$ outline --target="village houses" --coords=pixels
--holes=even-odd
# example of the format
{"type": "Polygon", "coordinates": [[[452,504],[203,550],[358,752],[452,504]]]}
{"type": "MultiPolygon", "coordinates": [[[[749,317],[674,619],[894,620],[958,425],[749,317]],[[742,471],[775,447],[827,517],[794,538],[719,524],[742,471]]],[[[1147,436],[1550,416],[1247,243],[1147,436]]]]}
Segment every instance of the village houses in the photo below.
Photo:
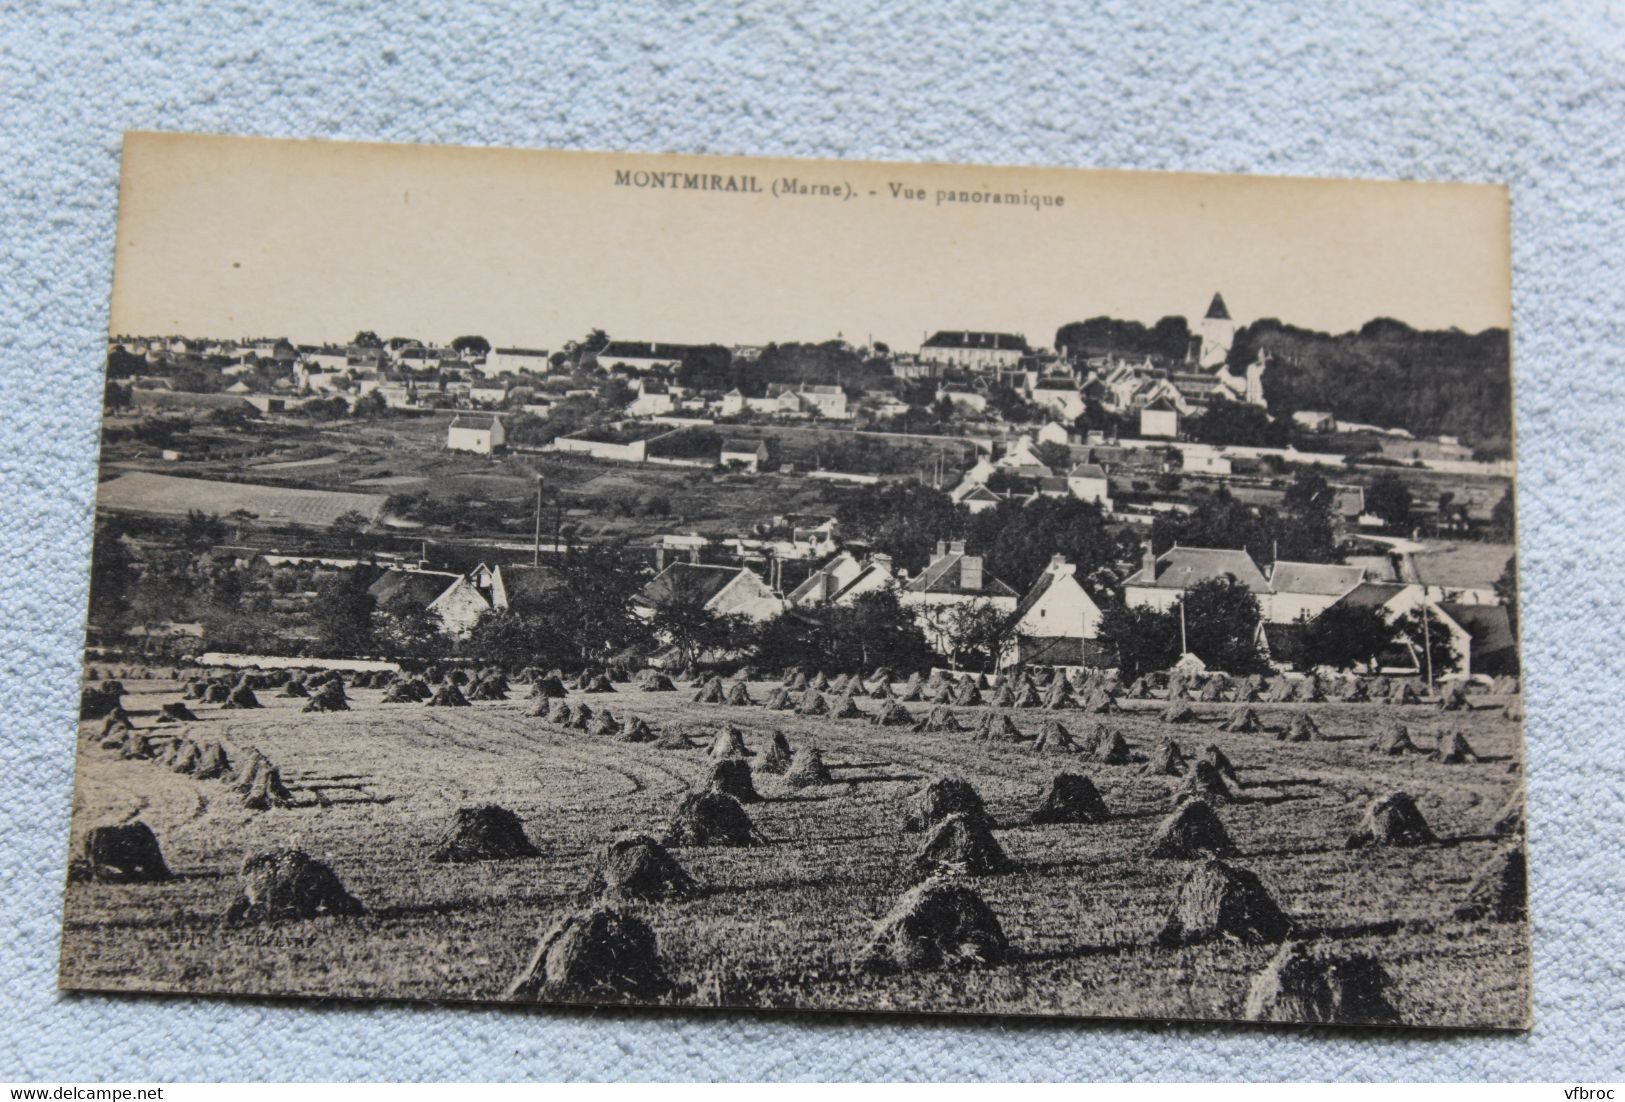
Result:
{"type": "Polygon", "coordinates": [[[719,616],[739,615],[753,622],[764,622],[780,614],[786,607],[786,601],[751,570],[741,567],[678,562],[666,567],[647,583],[634,599],[634,611],[645,618],[651,618],[657,609],[675,600],[693,600],[707,611],[719,616]]]}
{"type": "Polygon", "coordinates": [[[796,608],[812,608],[824,605],[849,605],[866,594],[895,589],[897,582],[890,555],[878,553],[861,562],[849,551],[842,551],[823,567],[813,573],[789,594],[787,601],[796,608]]]}

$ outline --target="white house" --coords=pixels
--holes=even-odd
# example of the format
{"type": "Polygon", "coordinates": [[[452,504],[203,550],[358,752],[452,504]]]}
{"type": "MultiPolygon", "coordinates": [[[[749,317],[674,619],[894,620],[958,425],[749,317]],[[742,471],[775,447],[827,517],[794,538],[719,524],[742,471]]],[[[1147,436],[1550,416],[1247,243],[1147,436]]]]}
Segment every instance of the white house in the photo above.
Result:
{"type": "Polygon", "coordinates": [[[499,406],[507,400],[508,390],[500,384],[474,383],[469,388],[468,396],[470,401],[483,406],[499,406]]]}
{"type": "Polygon", "coordinates": [[[546,372],[549,368],[549,351],[544,349],[516,347],[493,347],[488,352],[483,363],[476,368],[482,375],[491,376],[524,372],[546,372]]]}
{"type": "Polygon", "coordinates": [[[1396,645],[1380,659],[1380,669],[1386,673],[1425,672],[1426,659],[1419,649],[1398,636],[1399,621],[1424,607],[1449,636],[1452,649],[1460,661],[1464,673],[1473,672],[1473,634],[1446,609],[1461,611],[1459,607],[1442,603],[1429,593],[1428,588],[1416,583],[1396,583],[1364,582],[1342,596],[1334,603],[1348,606],[1374,608],[1396,629],[1396,645]]]}
{"type": "Polygon", "coordinates": [[[1052,411],[1069,422],[1074,420],[1085,411],[1086,405],[1083,394],[1071,379],[1053,378],[1039,381],[1032,391],[1031,402],[1052,411]]]}
{"type": "Polygon", "coordinates": [[[499,416],[488,417],[463,414],[455,415],[448,426],[446,447],[450,450],[459,450],[489,455],[505,447],[505,430],[499,416]]]}
{"type": "Polygon", "coordinates": [[[1178,410],[1171,401],[1163,398],[1142,407],[1139,414],[1139,431],[1142,438],[1174,438],[1178,437],[1179,415],[1178,410]]]}
{"type": "Polygon", "coordinates": [[[1193,444],[1184,446],[1180,449],[1182,457],[1183,470],[1189,474],[1216,476],[1228,476],[1232,474],[1232,460],[1221,449],[1208,445],[1193,444]]]}
{"type": "Polygon", "coordinates": [[[978,484],[971,487],[962,495],[955,495],[956,502],[973,515],[997,507],[1004,499],[992,491],[986,485],[978,484]]]}
{"type": "MultiPolygon", "coordinates": [[[[722,397],[719,409],[721,417],[735,416],[745,413],[759,413],[772,414],[786,411],[778,396],[771,396],[760,398],[747,397],[735,387],[722,397]]],[[[794,398],[793,392],[785,392],[790,394],[790,408],[787,412],[800,412],[800,402],[794,398]]]]}
{"type": "Polygon", "coordinates": [[[1267,404],[1263,391],[1263,376],[1269,365],[1268,353],[1260,349],[1255,359],[1246,367],[1244,375],[1236,376],[1227,368],[1216,370],[1214,378],[1236,400],[1267,409],[1267,404]]]}
{"type": "Polygon", "coordinates": [[[1265,620],[1277,623],[1293,623],[1304,615],[1314,617],[1360,586],[1366,579],[1363,567],[1354,565],[1297,562],[1278,560],[1271,565],[1269,574],[1270,594],[1261,601],[1265,620]]]}
{"type": "Polygon", "coordinates": [[[861,563],[848,551],[843,551],[823,567],[813,573],[789,595],[788,600],[795,607],[812,608],[827,604],[848,605],[868,593],[881,592],[895,587],[896,581],[890,556],[876,553],[861,563]]]}
{"type": "Polygon", "coordinates": [[[955,606],[984,602],[1000,612],[1014,612],[1019,596],[1010,586],[986,573],[982,556],[966,554],[963,541],[938,541],[934,558],[920,573],[903,584],[899,593],[900,603],[913,610],[929,641],[941,651],[947,648],[946,632],[940,616],[955,606]]]}
{"type": "Polygon", "coordinates": [[[865,400],[864,410],[872,417],[877,418],[888,418],[903,415],[909,412],[911,407],[906,403],[889,394],[871,395],[865,400]]]}
{"type": "Polygon", "coordinates": [[[1050,443],[1065,446],[1070,445],[1070,434],[1066,427],[1055,421],[1050,421],[1040,428],[1036,435],[1038,444],[1050,443]]]}
{"type": "Polygon", "coordinates": [[[966,470],[960,481],[950,492],[950,497],[956,504],[961,502],[975,489],[984,485],[998,469],[988,457],[982,455],[973,466],[966,470]]]}
{"type": "Polygon", "coordinates": [[[315,367],[325,371],[341,371],[349,365],[349,353],[347,348],[340,346],[301,346],[299,350],[299,360],[303,364],[315,367]]]}
{"type": "Polygon", "coordinates": [[[936,396],[938,401],[946,399],[957,409],[980,413],[987,409],[987,397],[985,392],[960,385],[946,385],[939,387],[936,396]]]}
{"type": "Polygon", "coordinates": [[[626,407],[625,412],[632,417],[657,416],[672,413],[676,407],[673,396],[667,387],[657,382],[642,379],[637,395],[626,407]]]}
{"type": "Polygon", "coordinates": [[[828,419],[846,419],[850,417],[846,392],[839,386],[827,385],[802,384],[796,391],[803,409],[828,419]]]}
{"type": "Polygon", "coordinates": [[[674,600],[695,600],[706,610],[719,615],[739,615],[754,622],[766,621],[780,614],[786,606],[785,600],[749,569],[680,562],[668,566],[647,583],[634,599],[634,611],[646,617],[652,617],[656,609],[674,600]]]}
{"type": "Polygon", "coordinates": [[[1080,500],[1098,503],[1108,512],[1112,509],[1109,480],[1106,471],[1097,463],[1079,463],[1066,473],[1066,482],[1072,496],[1080,500]]]}
{"type": "Polygon", "coordinates": [[[415,397],[413,389],[408,384],[398,383],[381,382],[375,389],[382,397],[389,408],[408,408],[413,405],[415,397]]]}
{"type": "Polygon", "coordinates": [[[662,342],[626,341],[612,341],[596,354],[596,363],[607,371],[618,367],[640,373],[652,370],[658,367],[675,367],[681,364],[690,351],[696,346],[662,342]]]}
{"type": "Polygon", "coordinates": [[[389,570],[379,577],[368,589],[380,610],[388,611],[390,605],[403,601],[423,607],[438,617],[443,633],[456,637],[466,637],[485,613],[509,608],[507,589],[500,567],[492,568],[482,564],[466,575],[429,570],[389,570]]]}
{"type": "Polygon", "coordinates": [[[721,466],[741,469],[754,473],[759,471],[767,462],[768,453],[765,441],[759,440],[732,439],[724,441],[721,446],[720,461],[721,466]]]}
{"type": "Polygon", "coordinates": [[[1034,472],[1033,476],[1038,477],[1052,473],[1035,451],[1036,446],[1028,437],[1019,437],[1012,441],[1004,454],[997,462],[997,466],[1004,469],[1034,472]]]}
{"type": "Polygon", "coordinates": [[[1089,643],[1098,638],[1102,611],[1076,579],[1076,566],[1057,553],[1051,560],[1044,572],[1015,609],[1000,665],[1032,663],[1074,667],[1092,665],[1089,643]]]}
{"type": "Polygon", "coordinates": [[[792,606],[805,608],[818,606],[829,601],[861,572],[862,566],[856,557],[849,551],[843,550],[823,566],[809,575],[807,579],[790,592],[787,599],[792,606]]]}
{"type": "Polygon", "coordinates": [[[331,392],[341,387],[348,377],[342,369],[332,370],[324,368],[313,362],[309,363],[302,362],[295,365],[293,375],[294,382],[298,388],[314,392],[331,392]]]}
{"type": "Polygon", "coordinates": [[[924,341],[919,349],[919,359],[924,362],[949,364],[974,370],[986,370],[1013,367],[1031,351],[1022,335],[994,332],[962,331],[939,331],[924,341]]]}
{"type": "Polygon", "coordinates": [[[1333,431],[1336,426],[1336,419],[1329,413],[1318,411],[1301,410],[1293,413],[1292,418],[1295,424],[1309,432],[1324,433],[1333,431]]]}

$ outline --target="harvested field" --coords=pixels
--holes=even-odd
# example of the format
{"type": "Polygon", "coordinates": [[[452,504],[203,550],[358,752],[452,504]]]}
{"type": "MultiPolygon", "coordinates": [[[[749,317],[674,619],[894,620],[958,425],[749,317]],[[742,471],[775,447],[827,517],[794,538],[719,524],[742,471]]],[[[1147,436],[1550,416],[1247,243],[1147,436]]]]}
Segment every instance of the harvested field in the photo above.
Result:
{"type": "MultiPolygon", "coordinates": [[[[1302,744],[1218,728],[1234,705],[1192,701],[1195,721],[1168,728],[1158,719],[1166,701],[1126,699],[1109,721],[1138,759],[1119,765],[1033,753],[1031,741],[1056,714],[1037,709],[1007,712],[1024,741],[981,741],[974,733],[988,707],[952,707],[961,731],[926,731],[752,707],[698,704],[682,691],[611,697],[619,719],[643,718],[658,737],[682,730],[701,748],[732,724],[759,761],[780,729],[793,747],[818,749],[832,783],[795,789],[780,775],[754,769],[756,845],[669,847],[698,888],[675,899],[626,906],[654,931],[676,1002],[753,1006],[1204,1018],[1241,1016],[1250,986],[1279,948],[1220,940],[1166,947],[1156,941],[1194,864],[1144,856],[1183,778],[1144,773],[1145,761],[1169,734],[1188,748],[1214,744],[1235,767],[1237,800],[1214,806],[1236,850],[1225,861],[1258,877],[1297,930],[1324,935],[1342,953],[1377,958],[1394,982],[1387,995],[1403,1023],[1491,1027],[1526,1019],[1527,923],[1456,916],[1474,882],[1507,843],[1491,827],[1522,785],[1520,726],[1502,715],[1503,698],[1474,696],[1474,711],[1447,713],[1383,703],[1253,704],[1265,728],[1280,729],[1308,708],[1322,737],[1302,744]],[[915,883],[921,836],[898,829],[916,791],[937,777],[964,778],[980,793],[1013,870],[973,879],[1009,941],[1008,955],[976,971],[855,968],[879,921],[915,883]],[[1344,848],[1372,802],[1397,790],[1410,794],[1441,842],[1425,846],[1344,848]],[[1111,816],[1105,823],[1029,823],[1058,769],[1087,775],[1111,816]],[[1453,765],[1371,749],[1398,720],[1422,747],[1460,729],[1480,759],[1453,765]]],[[[501,999],[537,949],[537,933],[578,912],[610,841],[627,831],[658,836],[683,798],[709,784],[714,762],[706,753],[590,735],[526,715],[526,700],[478,701],[459,709],[382,703],[382,690],[346,688],[350,711],[302,714],[303,700],[262,692],[260,710],[190,701],[196,720],[157,725],[160,705],[178,699],[187,671],[179,681],[126,679],[123,706],[157,748],[176,738],[221,745],[233,764],[260,753],[278,769],[294,805],[253,812],[228,785],[98,747],[98,723],[82,723],[74,805],[75,854],[89,828],[138,818],[153,829],[172,877],[159,883],[71,882],[66,897],[61,983],[79,989],[471,1000],[501,999]],[[295,847],[327,865],[365,910],[359,915],[241,926],[224,925],[245,855],[295,847]],[[513,811],[541,856],[459,863],[428,860],[458,809],[490,804],[513,811]]],[[[778,679],[750,682],[751,698],[765,701],[778,679]]]]}
{"type": "Polygon", "coordinates": [[[376,521],[383,515],[385,499],[382,495],[299,489],[249,483],[237,483],[136,472],[123,474],[98,486],[98,508],[183,517],[193,510],[223,515],[240,509],[270,522],[326,527],[346,512],[360,512],[368,521],[376,521]]]}

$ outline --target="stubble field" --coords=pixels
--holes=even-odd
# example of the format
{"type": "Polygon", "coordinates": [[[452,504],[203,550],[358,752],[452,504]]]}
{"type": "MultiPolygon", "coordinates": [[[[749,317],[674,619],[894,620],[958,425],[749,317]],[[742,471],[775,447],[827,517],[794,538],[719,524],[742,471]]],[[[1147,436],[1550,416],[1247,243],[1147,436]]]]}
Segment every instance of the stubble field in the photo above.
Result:
{"type": "MultiPolygon", "coordinates": [[[[175,879],[154,886],[71,882],[65,904],[60,983],[76,989],[480,1001],[499,998],[534,949],[539,931],[583,904],[582,892],[605,842],[628,828],[658,835],[682,796],[705,785],[711,763],[704,749],[673,751],[592,736],[530,717],[518,683],[512,700],[446,708],[381,703],[381,691],[351,688],[349,713],[301,714],[302,701],[261,692],[264,710],[244,711],[191,702],[197,721],[151,732],[222,742],[234,761],[255,747],[281,770],[296,806],[252,812],[228,786],[98,748],[91,724],[82,725],[74,800],[74,849],[91,826],[140,818],[156,832],[175,879]],[[293,845],[330,864],[367,914],[238,928],[223,923],[245,854],[293,845]],[[427,858],[457,808],[493,802],[517,813],[540,858],[438,865],[427,858]]],[[[796,791],[760,771],[754,779],[765,800],[747,807],[764,841],[753,848],[674,847],[672,853],[705,888],[695,898],[634,908],[655,931],[666,968],[685,985],[673,1001],[708,1005],[1176,1018],[1238,1018],[1250,981],[1275,950],[1224,941],[1173,950],[1152,944],[1191,865],[1146,857],[1148,839],[1171,806],[1177,779],[975,739],[971,733],[932,733],[690,701],[691,690],[649,694],[622,682],[614,694],[569,695],[664,731],[681,725],[698,741],[732,723],[758,753],[774,731],[822,750],[834,784],[796,791]],[[1014,959],[974,971],[876,975],[851,966],[878,920],[916,879],[909,865],[921,838],[900,830],[906,800],[932,778],[968,779],[983,796],[1016,871],[971,881],[1005,927],[1014,959]],[[1023,825],[1056,771],[1063,767],[1092,778],[1113,818],[1099,825],[1023,825]]],[[[1194,704],[1198,723],[1163,725],[1160,701],[1126,701],[1119,716],[1017,709],[1009,714],[1028,733],[1054,717],[1079,736],[1099,721],[1119,730],[1142,757],[1169,734],[1191,755],[1215,742],[1237,766],[1243,799],[1218,809],[1237,851],[1232,863],[1253,871],[1299,927],[1378,957],[1393,978],[1392,1004],[1407,1024],[1497,1027],[1526,1020],[1528,926],[1451,917],[1475,876],[1505,842],[1488,835],[1497,812],[1522,789],[1520,725],[1501,716],[1502,698],[1475,696],[1476,711],[1445,713],[1423,706],[1330,703],[1254,706],[1270,727],[1308,710],[1326,737],[1306,744],[1216,730],[1232,704],[1194,704]],[[1434,846],[1346,850],[1343,844],[1373,798],[1408,791],[1441,840],[1434,846]],[[1423,748],[1440,732],[1462,731],[1482,760],[1458,765],[1374,753],[1369,742],[1399,719],[1423,748]]],[[[144,728],[160,704],[179,698],[175,682],[128,681],[125,705],[144,728]]],[[[967,729],[985,709],[955,708],[967,729]]],[[[762,701],[774,685],[751,682],[751,696],[762,701]]]]}

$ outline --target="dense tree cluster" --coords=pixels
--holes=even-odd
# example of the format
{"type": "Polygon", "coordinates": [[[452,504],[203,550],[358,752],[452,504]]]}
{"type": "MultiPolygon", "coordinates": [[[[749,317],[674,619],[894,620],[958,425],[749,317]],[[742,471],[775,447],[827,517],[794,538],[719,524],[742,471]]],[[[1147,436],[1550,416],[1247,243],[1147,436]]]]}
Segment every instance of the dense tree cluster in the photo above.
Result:
{"type": "Polygon", "coordinates": [[[1288,326],[1275,319],[1264,319],[1238,330],[1229,357],[1230,370],[1240,371],[1263,351],[1270,355],[1270,367],[1264,377],[1265,397],[1271,411],[1284,420],[1297,410],[1311,409],[1330,413],[1338,419],[1406,429],[1418,436],[1455,435],[1489,455],[1510,455],[1511,417],[1510,343],[1506,329],[1494,328],[1473,335],[1456,330],[1423,331],[1391,319],[1375,319],[1355,332],[1335,335],[1288,326]]]}
{"type": "Polygon", "coordinates": [[[1312,618],[1306,615],[1300,621],[1300,650],[1294,665],[1303,670],[1324,666],[1339,670],[1365,669],[1371,666],[1393,641],[1395,632],[1379,608],[1338,603],[1312,618]]]}
{"type": "Polygon", "coordinates": [[[1184,360],[1190,344],[1191,334],[1187,320],[1182,316],[1166,316],[1150,327],[1137,322],[1101,316],[1060,326],[1056,332],[1054,346],[1057,351],[1075,358],[1085,358],[1108,355],[1126,359],[1150,358],[1176,363],[1184,360]]]}
{"type": "Polygon", "coordinates": [[[1182,432],[1193,441],[1215,446],[1286,447],[1293,441],[1290,420],[1273,418],[1267,411],[1257,406],[1231,401],[1217,401],[1200,414],[1187,419],[1182,424],[1182,432]]]}
{"type": "Polygon", "coordinates": [[[1266,667],[1257,637],[1262,615],[1257,597],[1235,578],[1221,577],[1194,585],[1166,611],[1114,602],[1102,610],[1101,639],[1118,652],[1124,678],[1130,680],[1150,671],[1168,668],[1180,658],[1182,634],[1186,649],[1210,668],[1240,675],[1263,671],[1266,667]]]}
{"type": "Polygon", "coordinates": [[[1022,592],[1038,579],[1053,554],[1061,554],[1077,566],[1079,576],[1103,588],[1117,580],[1109,573],[1116,563],[1136,557],[1135,538],[1111,529],[1099,505],[1069,497],[1042,497],[1026,503],[1010,500],[974,515],[955,506],[947,494],[918,483],[890,483],[865,486],[843,496],[836,507],[842,530],[855,540],[892,556],[895,565],[915,573],[929,563],[940,540],[964,540],[968,553],[983,556],[985,572],[1022,592]]]}
{"type": "Polygon", "coordinates": [[[1076,565],[1078,577],[1099,596],[1104,596],[1102,580],[1114,585],[1118,579],[1109,573],[1103,580],[1101,570],[1112,571],[1118,561],[1133,561],[1138,551],[1133,535],[1111,530],[1099,505],[1071,498],[1041,497],[1026,504],[1010,501],[968,517],[963,531],[969,552],[983,555],[986,571],[1023,593],[1038,580],[1053,555],[1060,554],[1076,565]]]}
{"type": "Polygon", "coordinates": [[[915,572],[927,565],[938,541],[960,538],[965,517],[946,494],[916,482],[890,482],[863,486],[843,496],[835,510],[843,531],[852,539],[891,555],[896,566],[915,572]]]}
{"type": "Polygon", "coordinates": [[[789,611],[759,626],[752,638],[753,654],[764,667],[776,669],[798,666],[827,669],[868,671],[884,665],[899,670],[917,670],[931,665],[936,657],[911,612],[901,606],[895,593],[878,592],[863,595],[849,605],[789,611]]]}
{"type": "Polygon", "coordinates": [[[1245,549],[1257,564],[1264,566],[1278,559],[1303,562],[1331,562],[1337,559],[1328,499],[1323,496],[1284,515],[1267,507],[1250,505],[1235,498],[1227,488],[1221,488],[1215,492],[1197,497],[1193,511],[1187,514],[1173,513],[1157,518],[1152,527],[1152,545],[1157,555],[1177,544],[1183,546],[1245,549]]]}

